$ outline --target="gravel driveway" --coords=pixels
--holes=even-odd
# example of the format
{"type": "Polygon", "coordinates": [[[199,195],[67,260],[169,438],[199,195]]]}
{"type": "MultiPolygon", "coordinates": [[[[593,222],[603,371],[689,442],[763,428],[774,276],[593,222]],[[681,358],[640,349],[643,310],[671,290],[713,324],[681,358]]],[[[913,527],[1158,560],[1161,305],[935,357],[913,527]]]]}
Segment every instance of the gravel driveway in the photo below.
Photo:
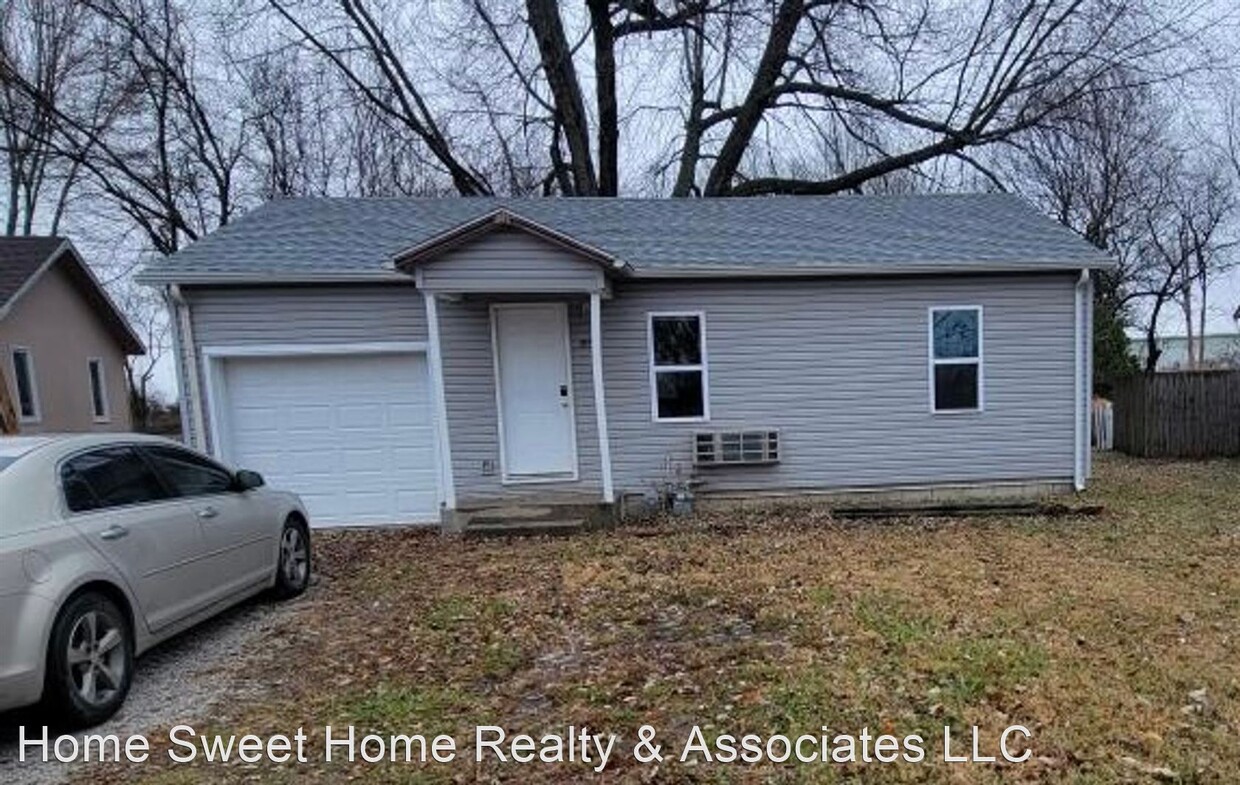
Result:
{"type": "MultiPolygon", "coordinates": [[[[226,695],[231,702],[242,698],[256,687],[246,682],[244,668],[251,643],[264,637],[298,602],[279,604],[260,598],[245,603],[149,651],[139,660],[131,693],[119,713],[112,720],[89,730],[93,734],[149,734],[153,730],[163,733],[173,725],[202,719],[210,705],[226,695]]],[[[18,762],[18,727],[24,720],[18,713],[0,715],[0,783],[48,785],[64,781],[75,767],[71,764],[18,762]]]]}

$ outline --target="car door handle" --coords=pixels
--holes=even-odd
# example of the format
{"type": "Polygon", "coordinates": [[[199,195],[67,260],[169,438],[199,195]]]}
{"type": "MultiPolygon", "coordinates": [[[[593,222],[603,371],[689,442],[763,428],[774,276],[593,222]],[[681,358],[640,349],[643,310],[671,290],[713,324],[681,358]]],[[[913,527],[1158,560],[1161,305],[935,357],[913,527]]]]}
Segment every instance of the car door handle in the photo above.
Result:
{"type": "Polygon", "coordinates": [[[106,541],[112,541],[121,539],[127,536],[129,532],[124,526],[117,525],[113,525],[101,533],[100,538],[106,541]]]}
{"type": "Polygon", "coordinates": [[[217,517],[219,513],[214,507],[207,507],[198,511],[197,515],[200,519],[207,520],[217,517]]]}

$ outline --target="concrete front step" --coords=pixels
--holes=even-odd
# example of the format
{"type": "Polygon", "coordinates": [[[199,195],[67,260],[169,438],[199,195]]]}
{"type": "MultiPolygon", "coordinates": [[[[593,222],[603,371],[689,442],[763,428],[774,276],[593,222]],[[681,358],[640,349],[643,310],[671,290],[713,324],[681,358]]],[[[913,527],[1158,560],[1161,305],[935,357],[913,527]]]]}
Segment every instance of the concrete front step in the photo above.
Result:
{"type": "Polygon", "coordinates": [[[580,518],[547,519],[472,520],[466,524],[462,533],[467,536],[522,536],[545,535],[564,535],[573,534],[586,530],[587,520],[580,518]]]}
{"type": "Polygon", "coordinates": [[[573,533],[596,526],[605,526],[613,520],[613,507],[595,502],[564,501],[542,502],[530,500],[507,503],[486,503],[464,506],[453,512],[445,529],[446,533],[502,535],[552,533],[557,534],[573,533]]]}

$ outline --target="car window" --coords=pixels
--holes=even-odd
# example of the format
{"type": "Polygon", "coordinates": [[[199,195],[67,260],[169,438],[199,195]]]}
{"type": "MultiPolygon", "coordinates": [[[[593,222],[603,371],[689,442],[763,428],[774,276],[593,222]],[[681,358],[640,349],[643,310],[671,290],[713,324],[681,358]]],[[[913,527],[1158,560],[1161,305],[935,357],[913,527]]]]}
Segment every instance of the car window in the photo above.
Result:
{"type": "Polygon", "coordinates": [[[234,483],[232,474],[214,463],[189,451],[173,447],[155,446],[142,448],[150,457],[164,478],[178,496],[196,496],[223,493],[230,490],[234,483]]]}
{"type": "Polygon", "coordinates": [[[0,471],[2,471],[17,460],[15,457],[0,456],[0,471]]]}
{"type": "Polygon", "coordinates": [[[79,512],[152,502],[170,498],[168,493],[146,460],[131,447],[110,447],[91,451],[70,459],[62,465],[61,479],[67,505],[72,512],[79,512]]]}

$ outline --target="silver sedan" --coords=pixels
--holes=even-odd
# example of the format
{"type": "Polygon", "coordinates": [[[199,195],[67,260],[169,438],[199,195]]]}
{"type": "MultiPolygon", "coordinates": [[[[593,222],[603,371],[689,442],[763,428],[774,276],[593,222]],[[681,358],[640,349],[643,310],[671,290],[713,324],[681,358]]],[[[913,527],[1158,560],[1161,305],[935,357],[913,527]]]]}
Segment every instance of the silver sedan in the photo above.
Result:
{"type": "Polygon", "coordinates": [[[268,590],[285,599],[303,593],[310,580],[311,558],[308,514],[296,495],[267,489],[256,472],[230,470],[174,442],[153,437],[117,435],[0,438],[0,711],[45,702],[53,721],[67,726],[93,725],[112,715],[123,702],[130,687],[135,657],[152,646],[253,595],[268,590]]]}

